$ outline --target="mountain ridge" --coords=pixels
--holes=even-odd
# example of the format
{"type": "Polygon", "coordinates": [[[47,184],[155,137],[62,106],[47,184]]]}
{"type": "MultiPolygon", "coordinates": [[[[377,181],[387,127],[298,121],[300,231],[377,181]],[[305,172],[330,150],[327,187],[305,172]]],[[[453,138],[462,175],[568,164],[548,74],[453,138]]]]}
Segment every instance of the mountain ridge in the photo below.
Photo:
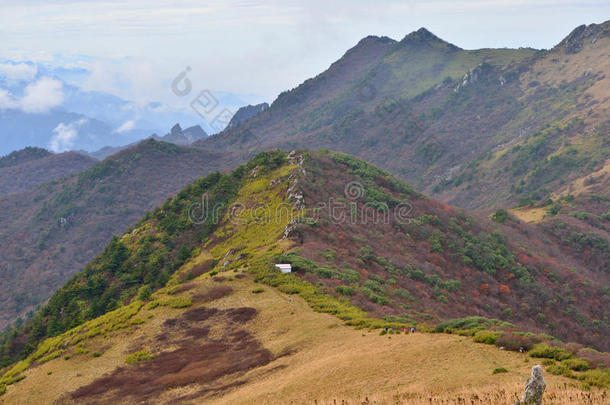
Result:
{"type": "MultiPolygon", "coordinates": [[[[339,320],[360,330],[344,328],[360,338],[378,336],[366,345],[380,345],[391,327],[390,338],[409,339],[405,329],[415,325],[427,345],[448,340],[460,344],[467,336],[505,338],[513,351],[536,349],[535,342],[559,343],[541,329],[603,345],[608,326],[587,317],[603,316],[608,300],[597,290],[602,285],[583,272],[577,276],[562,264],[547,258],[544,242],[532,243],[531,229],[522,225],[516,229],[472,216],[422,195],[384,171],[348,155],[326,151],[285,153],[273,151],[259,154],[247,164],[227,174],[213,173],[186,187],[122,235],[114,238],[102,253],[55,294],[40,312],[19,328],[2,335],[2,364],[8,364],[21,352],[23,360],[4,370],[0,383],[8,386],[9,398],[24,397],[32,390],[18,391],[50,364],[61,376],[81,364],[102,364],[94,359],[104,358],[103,374],[95,367],[63,393],[65,401],[93,400],[103,402],[154,400],[149,395],[168,395],[178,401],[209,397],[211,383],[215,394],[228,395],[241,384],[225,386],[225,377],[251,372],[304,352],[311,358],[306,346],[283,339],[294,334],[265,328],[270,321],[256,323],[262,330],[247,326],[257,316],[286,316],[290,326],[312,317],[303,307],[331,316],[307,324],[302,334],[308,339],[307,328],[343,329],[339,320]],[[473,308],[487,315],[497,311],[504,320],[475,317],[453,320],[454,315],[473,314],[473,308]],[[464,334],[455,338],[438,338],[422,333],[431,331],[464,334]],[[212,215],[200,215],[202,196],[207,196],[212,215]],[[279,272],[274,263],[292,263],[292,275],[279,272]],[[196,390],[167,391],[196,383],[196,390]],[[269,296],[278,297],[273,310],[269,310],[269,296]],[[531,322],[531,311],[538,312],[536,327],[531,322]],[[236,293],[236,300],[213,304],[236,293]],[[269,345],[269,336],[281,337],[273,344],[269,345]],[[445,307],[440,318],[435,308],[445,307]],[[149,381],[147,389],[138,388],[145,381],[149,381]],[[67,372],[60,364],[70,364],[67,372]]],[[[556,347],[569,360],[582,349],[579,345],[556,347]]],[[[604,373],[602,368],[591,375],[581,371],[570,376],[601,384],[593,378],[604,373]]],[[[511,368],[528,368],[519,354],[509,355],[511,368]]],[[[477,375],[482,367],[490,376],[489,365],[477,364],[477,375]]],[[[285,363],[281,369],[294,370],[295,363],[285,363]]]]}

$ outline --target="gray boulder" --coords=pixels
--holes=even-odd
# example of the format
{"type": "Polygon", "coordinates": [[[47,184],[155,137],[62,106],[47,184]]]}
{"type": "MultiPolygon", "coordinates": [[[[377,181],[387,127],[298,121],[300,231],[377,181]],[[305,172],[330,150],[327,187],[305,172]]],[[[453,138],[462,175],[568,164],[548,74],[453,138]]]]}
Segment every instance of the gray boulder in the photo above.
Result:
{"type": "Polygon", "coordinates": [[[537,365],[532,368],[532,372],[531,376],[527,380],[523,396],[521,402],[517,401],[515,405],[542,405],[542,398],[546,387],[546,383],[542,373],[542,369],[540,365],[537,365]]]}

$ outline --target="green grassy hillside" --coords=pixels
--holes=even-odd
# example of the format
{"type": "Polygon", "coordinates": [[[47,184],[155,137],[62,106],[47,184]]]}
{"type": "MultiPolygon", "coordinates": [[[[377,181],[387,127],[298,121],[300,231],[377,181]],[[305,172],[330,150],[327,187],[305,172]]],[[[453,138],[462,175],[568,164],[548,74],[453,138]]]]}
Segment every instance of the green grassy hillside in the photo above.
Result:
{"type": "MultiPolygon", "coordinates": [[[[554,336],[606,349],[608,294],[594,273],[581,272],[578,277],[564,265],[562,257],[552,256],[524,227],[513,228],[476,218],[420,194],[382,170],[347,155],[328,152],[293,152],[289,155],[278,151],[263,153],[229,174],[214,173],[192,184],[145,217],[121,237],[113,239],[104,252],[56,293],[45,307],[22,326],[1,336],[2,361],[6,368],[0,384],[18,387],[23,376],[48,361],[70,361],[73,356],[108,350],[102,339],[129,335],[159,313],[155,309],[184,311],[196,304],[229,294],[228,289],[208,289],[211,277],[217,282],[246,277],[253,281],[250,294],[264,294],[269,287],[284,294],[300,296],[314,311],[333,315],[350,326],[372,330],[381,327],[455,333],[511,349],[544,350],[537,343],[560,345],[554,336]],[[295,274],[281,274],[273,264],[280,262],[292,262],[295,274]]],[[[550,371],[604,386],[605,373],[585,369],[605,362],[605,354],[575,344],[551,350],[550,371]],[[587,368],[571,370],[569,360],[578,354],[587,368]]],[[[170,346],[187,344],[171,334],[144,345],[130,344],[129,364],[160,356],[155,369],[170,361],[170,346]]],[[[254,357],[244,357],[243,370],[259,367],[275,360],[279,354],[265,352],[256,341],[234,330],[254,357]]],[[[248,310],[235,310],[219,317],[237,325],[252,318],[248,310]]],[[[183,313],[184,320],[205,320],[215,313],[203,308],[183,313]]],[[[72,398],[104,395],[94,384],[72,392],[72,398]]],[[[186,375],[159,385],[162,392],[170,386],[200,382],[186,375]]],[[[129,376],[118,368],[103,384],[118,384],[129,376]]],[[[198,340],[213,331],[189,329],[184,332],[198,340]]],[[[220,330],[211,334],[221,341],[233,338],[220,330]]],[[[237,371],[229,368],[207,382],[237,371]]],[[[127,394],[143,398],[154,391],[127,394]]],[[[236,348],[229,345],[226,356],[234,356],[236,348]]],[[[221,357],[219,362],[226,365],[228,357],[221,357]]]]}

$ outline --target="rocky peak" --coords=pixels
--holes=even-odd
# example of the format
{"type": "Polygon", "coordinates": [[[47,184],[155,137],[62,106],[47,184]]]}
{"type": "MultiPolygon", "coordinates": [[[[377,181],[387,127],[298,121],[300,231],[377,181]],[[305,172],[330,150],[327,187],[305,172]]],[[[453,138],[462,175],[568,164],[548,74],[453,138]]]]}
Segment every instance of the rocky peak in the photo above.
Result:
{"type": "Polygon", "coordinates": [[[427,29],[423,27],[416,31],[412,32],[404,37],[400,42],[403,45],[420,45],[441,44],[446,45],[452,49],[460,49],[460,48],[441,39],[427,29]]]}
{"type": "Polygon", "coordinates": [[[177,123],[171,128],[170,133],[171,135],[176,136],[181,135],[182,133],[182,129],[179,123],[177,123]]]}
{"type": "Polygon", "coordinates": [[[574,54],[580,52],[585,46],[594,44],[601,38],[610,36],[610,20],[600,24],[581,25],[576,28],[564,39],[555,47],[562,49],[568,54],[574,54]]]}
{"type": "Polygon", "coordinates": [[[198,125],[187,128],[183,130],[178,123],[171,128],[170,132],[162,137],[155,137],[153,134],[153,138],[159,140],[172,143],[183,146],[187,146],[203,138],[207,137],[207,133],[198,125]]]}
{"type": "Polygon", "coordinates": [[[250,105],[242,107],[234,114],[227,126],[228,129],[238,126],[241,123],[268,109],[270,105],[265,102],[255,105],[250,105]]]}

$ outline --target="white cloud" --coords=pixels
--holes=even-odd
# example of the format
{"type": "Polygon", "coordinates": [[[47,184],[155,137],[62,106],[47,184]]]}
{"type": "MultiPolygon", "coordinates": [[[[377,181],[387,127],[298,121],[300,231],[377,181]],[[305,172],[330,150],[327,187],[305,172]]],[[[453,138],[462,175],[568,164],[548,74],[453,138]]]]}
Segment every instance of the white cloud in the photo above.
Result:
{"type": "Polygon", "coordinates": [[[78,131],[81,126],[85,124],[88,120],[84,118],[67,124],[62,122],[56,126],[53,131],[55,135],[52,138],[48,147],[54,152],[63,152],[71,149],[74,144],[74,142],[78,135],[78,131]]]}
{"type": "Polygon", "coordinates": [[[129,120],[125,122],[122,125],[117,128],[115,132],[121,134],[125,132],[127,132],[131,130],[135,127],[135,121],[133,120],[129,120]]]}
{"type": "Polygon", "coordinates": [[[0,88],[0,110],[7,109],[12,109],[17,108],[18,104],[17,100],[10,94],[7,90],[0,88]]]}
{"type": "Polygon", "coordinates": [[[62,86],[62,82],[48,77],[44,77],[29,85],[24,89],[24,94],[19,103],[22,111],[29,113],[43,113],[62,104],[64,97],[62,86]]]}
{"type": "Polygon", "coordinates": [[[23,63],[0,63],[0,78],[3,78],[7,81],[29,81],[33,80],[36,75],[38,70],[36,66],[31,64],[23,63]]]}

